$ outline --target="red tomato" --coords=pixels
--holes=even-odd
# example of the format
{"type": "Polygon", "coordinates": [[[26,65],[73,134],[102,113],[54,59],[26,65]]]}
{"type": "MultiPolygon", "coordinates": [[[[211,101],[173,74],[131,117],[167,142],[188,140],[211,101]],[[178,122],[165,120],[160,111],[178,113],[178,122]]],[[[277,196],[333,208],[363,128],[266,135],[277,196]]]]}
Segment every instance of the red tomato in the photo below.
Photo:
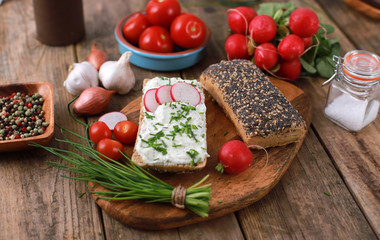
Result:
{"type": "Polygon", "coordinates": [[[296,79],[300,75],[301,69],[301,64],[299,58],[294,59],[289,61],[287,61],[283,59],[280,60],[280,69],[275,74],[290,81],[292,81],[296,79]]]}
{"type": "Polygon", "coordinates": [[[127,41],[128,41],[133,44],[137,45],[139,41],[139,38],[143,31],[150,26],[150,24],[145,14],[140,13],[136,13],[129,18],[124,25],[122,30],[123,34],[127,41]]]}
{"type": "Polygon", "coordinates": [[[138,126],[135,122],[131,121],[121,121],[117,123],[114,129],[114,135],[117,140],[121,142],[126,144],[134,142],[136,139],[137,134],[138,130],[138,126]]]}
{"type": "Polygon", "coordinates": [[[105,138],[107,138],[111,139],[112,137],[112,133],[110,129],[105,123],[101,121],[96,121],[98,122],[93,123],[90,128],[89,131],[89,136],[92,141],[96,144],[98,144],[99,141],[105,138]]]}
{"type": "Polygon", "coordinates": [[[149,21],[152,25],[155,25],[164,27],[168,29],[169,29],[171,24],[175,17],[179,15],[181,13],[181,9],[180,5],[177,0],[150,0],[146,6],[146,14],[149,21]]]}
{"type": "Polygon", "coordinates": [[[241,34],[232,34],[226,39],[225,46],[225,50],[227,54],[227,58],[228,60],[237,59],[248,59],[250,58],[248,50],[248,44],[249,40],[245,35],[241,34]]]}
{"type": "Polygon", "coordinates": [[[247,169],[251,164],[253,160],[253,157],[251,152],[248,148],[242,141],[237,140],[233,140],[227,142],[223,144],[218,153],[218,160],[223,166],[224,171],[231,174],[235,174],[240,173],[247,169]]]}
{"type": "Polygon", "coordinates": [[[240,7],[235,8],[228,11],[228,24],[233,33],[246,34],[244,35],[248,34],[248,26],[250,22],[253,18],[257,16],[257,14],[255,10],[249,7],[244,6],[240,6],[240,7]]]}
{"type": "Polygon", "coordinates": [[[173,21],[171,25],[170,30],[171,36],[174,42],[179,46],[185,48],[193,48],[199,46],[203,41],[205,37],[206,31],[206,27],[202,20],[192,14],[188,13],[184,13],[176,17],[173,21]]]}
{"type": "Polygon", "coordinates": [[[174,47],[174,43],[170,36],[170,33],[165,28],[158,26],[151,26],[144,30],[144,31],[141,35],[139,41],[139,47],[144,50],[162,53],[168,53],[173,51],[174,47]]]}
{"type": "Polygon", "coordinates": [[[277,49],[272,43],[262,43],[256,48],[254,58],[255,64],[262,70],[269,70],[274,67],[277,63],[279,58],[278,56],[277,49]]]}
{"type": "MultiPolygon", "coordinates": [[[[106,138],[104,138],[98,142],[96,150],[100,153],[115,161],[119,160],[122,156],[122,154],[118,150],[123,151],[123,144],[118,141],[106,138]]],[[[102,159],[107,160],[106,158],[99,154],[99,155],[102,159]]]]}
{"type": "Polygon", "coordinates": [[[277,31],[277,27],[275,22],[272,17],[271,17],[267,15],[257,15],[249,24],[249,31],[250,35],[255,42],[258,43],[262,43],[271,41],[275,36],[277,31]]]}

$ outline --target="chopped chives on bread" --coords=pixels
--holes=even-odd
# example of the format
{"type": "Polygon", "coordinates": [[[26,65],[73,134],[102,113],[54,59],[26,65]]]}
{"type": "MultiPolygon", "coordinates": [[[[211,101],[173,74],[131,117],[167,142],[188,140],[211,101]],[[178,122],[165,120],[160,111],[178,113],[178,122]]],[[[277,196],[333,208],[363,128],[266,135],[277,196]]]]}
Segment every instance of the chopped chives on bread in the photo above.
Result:
{"type": "Polygon", "coordinates": [[[207,162],[206,123],[206,107],[204,101],[204,95],[200,83],[196,80],[184,80],[177,78],[156,77],[156,78],[144,80],[143,95],[140,111],[139,131],[132,157],[132,161],[144,168],[149,169],[168,172],[185,172],[199,170],[205,167],[207,162]],[[173,85],[179,82],[185,82],[191,85],[199,91],[200,102],[197,106],[193,106],[186,102],[179,101],[160,104],[154,112],[148,111],[144,102],[145,93],[152,89],[157,89],[161,86],[168,85],[173,85]]]}
{"type": "Polygon", "coordinates": [[[263,147],[269,147],[285,145],[300,140],[307,130],[306,124],[302,117],[284,96],[270,81],[259,68],[247,60],[232,60],[230,61],[221,61],[220,63],[214,64],[205,69],[200,77],[200,81],[204,87],[223,109],[236,128],[238,133],[244,142],[249,145],[259,145],[263,147]]]}

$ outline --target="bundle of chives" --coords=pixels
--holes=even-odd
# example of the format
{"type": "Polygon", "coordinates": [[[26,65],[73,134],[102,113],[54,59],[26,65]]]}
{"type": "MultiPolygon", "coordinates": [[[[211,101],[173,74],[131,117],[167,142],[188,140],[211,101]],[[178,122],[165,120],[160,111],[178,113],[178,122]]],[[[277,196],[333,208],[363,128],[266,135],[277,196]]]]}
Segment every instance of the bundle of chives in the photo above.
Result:
{"type": "MultiPolygon", "coordinates": [[[[74,142],[66,138],[66,140],[56,140],[67,144],[84,154],[84,156],[73,151],[44,146],[32,142],[31,145],[42,148],[59,157],[73,166],[68,165],[56,162],[49,162],[52,166],[61,170],[78,174],[76,177],[63,176],[67,178],[99,184],[110,191],[90,191],[90,193],[97,194],[97,198],[112,200],[123,200],[140,199],[149,203],[157,202],[166,203],[172,203],[172,193],[175,188],[156,177],[144,169],[132,162],[129,157],[122,153],[127,162],[123,163],[110,159],[103,155],[108,161],[103,160],[98,152],[89,146],[74,142]],[[88,157],[93,159],[94,161],[89,160],[88,157]]],[[[202,217],[208,217],[210,194],[211,189],[210,184],[201,185],[208,177],[208,175],[197,183],[186,189],[184,205],[185,207],[202,217]]],[[[64,130],[84,139],[86,139],[65,129],[64,130]]]]}

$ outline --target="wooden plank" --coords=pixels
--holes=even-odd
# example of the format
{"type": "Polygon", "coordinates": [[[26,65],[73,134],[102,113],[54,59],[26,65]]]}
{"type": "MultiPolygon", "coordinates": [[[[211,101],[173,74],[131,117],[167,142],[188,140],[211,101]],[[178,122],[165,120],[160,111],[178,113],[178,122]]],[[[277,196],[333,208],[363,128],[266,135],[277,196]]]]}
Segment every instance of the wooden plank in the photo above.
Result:
{"type": "MultiPolygon", "coordinates": [[[[85,185],[60,177],[64,173],[49,166],[46,161],[55,161],[60,160],[40,149],[19,152],[1,153],[0,168],[0,199],[1,203],[0,212],[0,230],[2,239],[99,239],[97,233],[101,231],[101,222],[99,221],[97,209],[88,195],[78,198],[86,189],[85,185]]],[[[66,112],[66,105],[71,97],[62,86],[62,82],[66,78],[68,66],[75,60],[72,46],[54,48],[43,45],[36,40],[32,1],[8,1],[1,6],[0,13],[1,20],[0,25],[0,70],[1,74],[0,79],[1,83],[43,81],[48,81],[53,84],[55,92],[55,100],[56,122],[65,127],[71,127],[72,122],[66,112]]],[[[66,148],[57,142],[51,142],[50,146],[66,148]]],[[[83,133],[84,131],[77,126],[72,126],[75,131],[83,133]]],[[[56,128],[55,137],[59,135],[56,128]]]]}
{"type": "MultiPolygon", "coordinates": [[[[380,237],[380,179],[376,176],[380,176],[380,144],[378,140],[380,137],[380,118],[377,118],[374,123],[357,133],[351,133],[344,130],[330,121],[324,116],[323,111],[328,87],[321,87],[321,83],[326,79],[308,79],[299,79],[295,84],[305,91],[312,98],[313,112],[313,125],[319,137],[330,155],[332,160],[345,181],[355,200],[359,205],[378,237],[380,237]]],[[[378,28],[378,23],[365,17],[348,7],[340,1],[323,1],[318,1],[329,14],[329,18],[326,18],[326,22],[333,24],[340,38],[342,56],[347,52],[354,49],[365,49],[379,54],[379,37],[376,33],[378,28]]]]}
{"type": "MultiPolygon", "coordinates": [[[[343,133],[344,139],[350,139],[348,144],[343,147],[334,150],[334,156],[335,162],[341,162],[338,166],[340,173],[343,169],[344,178],[349,177],[346,180],[350,190],[355,189],[354,194],[361,204],[364,205],[364,211],[369,218],[369,221],[375,229],[379,229],[378,225],[379,207],[378,202],[379,196],[377,195],[379,187],[378,182],[372,176],[370,180],[356,179],[359,177],[353,172],[364,169],[371,176],[380,175],[376,172],[379,164],[373,159],[379,159],[378,154],[379,152],[375,140],[378,135],[378,131],[376,130],[372,137],[368,138],[368,134],[364,134],[368,139],[366,145],[371,146],[376,145],[373,150],[367,148],[363,149],[360,143],[351,136],[352,134],[343,133]],[[351,153],[355,153],[355,158],[358,153],[362,157],[360,163],[355,163],[355,167],[349,173],[348,170],[354,161],[352,156],[347,155],[345,149],[349,149],[351,144],[357,145],[351,153]],[[363,153],[368,153],[369,151],[372,155],[371,160],[365,160],[363,153]],[[360,190],[363,186],[366,190],[364,194],[360,190]],[[358,167],[364,162],[365,167],[358,167]]],[[[317,132],[323,126],[332,124],[323,116],[321,111],[327,93],[320,86],[321,80],[317,80],[309,78],[307,79],[301,79],[296,82],[297,85],[308,89],[308,95],[313,97],[313,107],[317,104],[316,110],[314,111],[313,122],[317,117],[317,132]],[[312,89],[305,86],[312,85],[312,89]]],[[[229,27],[226,24],[226,17],[219,13],[218,18],[208,18],[208,22],[212,29],[218,29],[217,36],[212,35],[212,38],[215,37],[210,52],[219,53],[219,58],[224,59],[224,52],[222,48],[224,41],[228,34],[225,30],[229,27]]],[[[297,5],[312,8],[322,15],[322,21],[327,22],[334,25],[334,21],[331,20],[328,15],[324,14],[318,4],[312,1],[305,2],[303,1],[296,1],[297,5]]],[[[337,26],[335,32],[331,37],[340,36],[340,42],[343,47],[342,53],[354,48],[352,43],[337,26]]],[[[327,145],[330,151],[340,145],[339,141],[334,140],[334,136],[341,134],[341,132],[332,133],[328,131],[324,131],[319,133],[324,138],[331,139],[327,145]]],[[[326,9],[335,12],[336,8],[331,7],[331,3],[326,1],[326,9]]],[[[190,71],[185,73],[196,78],[196,74],[190,71]]],[[[216,11],[217,8],[207,7],[210,12],[216,11]]],[[[338,21],[343,17],[335,15],[336,21],[338,21]]],[[[340,128],[333,126],[334,130],[340,128]]],[[[362,136],[360,141],[365,141],[362,136]]],[[[345,31],[349,31],[348,27],[345,31]]],[[[375,122],[374,126],[378,125],[375,122]]],[[[362,35],[367,35],[363,33],[362,35]]],[[[208,56],[207,54],[206,61],[208,56]]]]}
{"type": "Polygon", "coordinates": [[[344,33],[345,36],[352,42],[354,46],[348,48],[344,51],[358,49],[371,51],[379,55],[380,55],[380,50],[379,31],[380,27],[379,20],[375,20],[362,14],[358,11],[345,4],[344,1],[317,0],[323,9],[335,23],[344,33]]]}
{"type": "Polygon", "coordinates": [[[176,239],[221,239],[219,240],[228,239],[244,239],[239,227],[233,227],[239,225],[234,214],[230,214],[223,217],[207,222],[187,226],[176,229],[162,230],[157,231],[136,229],[122,224],[108,215],[103,215],[104,222],[113,226],[107,226],[106,237],[108,239],[116,239],[114,240],[123,239],[169,239],[167,240],[176,239]]]}
{"type": "MultiPolygon", "coordinates": [[[[91,49],[91,45],[96,42],[100,48],[106,52],[108,56],[108,60],[116,61],[120,55],[114,35],[114,29],[118,21],[128,14],[141,10],[145,7],[146,2],[142,1],[99,1],[95,3],[89,0],[83,0],[85,12],[86,38],[77,45],[76,51],[78,55],[78,61],[82,61],[86,60],[91,49]]],[[[137,235],[139,239],[156,239],[161,237],[164,239],[178,239],[178,234],[177,230],[171,230],[164,232],[145,231],[137,230],[122,224],[110,217],[105,212],[102,211],[104,230],[102,233],[107,239],[115,239],[136,238],[137,235]]],[[[136,84],[132,91],[125,95],[121,95],[117,94],[113,95],[108,106],[104,112],[115,111],[119,111],[127,105],[132,100],[141,95],[142,83],[145,78],[151,78],[157,76],[176,77],[180,76],[178,72],[153,72],[131,65],[136,78],[136,84]]],[[[95,122],[98,116],[95,116],[88,119],[89,122],[95,122]]]]}
{"type": "Polygon", "coordinates": [[[356,204],[344,182],[337,171],[312,131],[310,131],[295,160],[280,182],[267,197],[255,204],[239,212],[238,215],[243,228],[248,239],[301,239],[311,237],[315,239],[330,239],[333,235],[335,239],[375,239],[376,236],[359,208],[356,204]]]}

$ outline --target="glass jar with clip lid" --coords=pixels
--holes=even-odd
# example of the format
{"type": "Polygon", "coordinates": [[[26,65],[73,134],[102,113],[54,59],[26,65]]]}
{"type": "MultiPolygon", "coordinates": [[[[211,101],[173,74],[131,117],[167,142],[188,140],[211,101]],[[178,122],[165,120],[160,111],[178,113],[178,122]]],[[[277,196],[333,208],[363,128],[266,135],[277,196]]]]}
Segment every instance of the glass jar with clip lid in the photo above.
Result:
{"type": "Polygon", "coordinates": [[[351,132],[356,132],[360,130],[376,119],[378,113],[380,102],[380,89],[379,85],[380,77],[380,57],[373,53],[362,50],[354,50],[345,54],[343,58],[334,55],[333,59],[336,63],[336,67],[335,74],[321,85],[330,84],[329,90],[324,111],[326,117],[338,125],[351,132]]]}

